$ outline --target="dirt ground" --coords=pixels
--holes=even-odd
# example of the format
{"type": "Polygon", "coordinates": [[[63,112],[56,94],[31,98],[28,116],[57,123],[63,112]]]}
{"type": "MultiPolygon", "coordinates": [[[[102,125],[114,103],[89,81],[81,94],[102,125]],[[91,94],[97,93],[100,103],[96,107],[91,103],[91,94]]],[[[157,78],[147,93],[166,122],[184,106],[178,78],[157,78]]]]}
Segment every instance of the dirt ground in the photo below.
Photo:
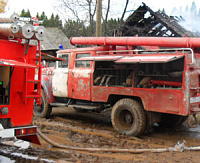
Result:
{"type": "MultiPolygon", "coordinates": [[[[196,146],[200,146],[200,127],[190,128],[186,123],[177,129],[164,129],[155,126],[151,134],[143,136],[139,138],[120,135],[112,128],[110,117],[110,111],[104,111],[101,113],[95,113],[91,112],[85,113],[77,113],[73,108],[53,108],[53,113],[50,119],[34,118],[33,123],[47,136],[52,140],[62,145],[78,147],[95,148],[141,149],[164,148],[173,147],[179,142],[186,141],[186,147],[196,146]]],[[[61,149],[53,147],[42,139],[40,138],[42,144],[41,146],[35,145],[31,145],[26,149],[19,148],[9,144],[9,145],[0,144],[1,149],[0,154],[1,155],[17,162],[89,162],[143,162],[147,163],[162,162],[182,162],[186,163],[193,162],[199,162],[200,158],[200,151],[169,152],[157,153],[146,152],[141,154],[123,153],[99,152],[71,151],[65,149],[61,149]],[[16,152],[30,156],[36,157],[35,161],[30,161],[29,158],[22,160],[10,154],[16,152]],[[11,151],[9,152],[3,152],[5,151],[11,151]]]]}

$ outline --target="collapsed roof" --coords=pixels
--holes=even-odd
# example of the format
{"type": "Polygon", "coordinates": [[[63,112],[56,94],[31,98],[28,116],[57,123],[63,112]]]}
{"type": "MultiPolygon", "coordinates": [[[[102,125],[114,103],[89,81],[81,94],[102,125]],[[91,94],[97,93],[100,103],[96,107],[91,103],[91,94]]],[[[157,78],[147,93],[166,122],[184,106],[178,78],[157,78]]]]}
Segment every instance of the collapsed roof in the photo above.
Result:
{"type": "Polygon", "coordinates": [[[125,22],[121,25],[117,31],[117,35],[120,36],[156,36],[160,37],[164,36],[169,37],[196,37],[199,36],[195,33],[188,31],[181,26],[178,22],[182,20],[184,20],[180,17],[176,17],[168,16],[164,13],[159,11],[155,12],[148,7],[144,2],[143,5],[142,5],[129,16],[125,22]]]}

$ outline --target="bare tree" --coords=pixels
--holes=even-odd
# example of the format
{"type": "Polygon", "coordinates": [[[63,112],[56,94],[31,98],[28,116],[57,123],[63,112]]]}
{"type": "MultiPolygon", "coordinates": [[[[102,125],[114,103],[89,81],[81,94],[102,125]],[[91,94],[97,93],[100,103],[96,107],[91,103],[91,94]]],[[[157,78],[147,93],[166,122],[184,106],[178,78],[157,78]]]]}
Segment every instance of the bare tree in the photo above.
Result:
{"type": "Polygon", "coordinates": [[[80,21],[85,19],[85,22],[89,23],[90,31],[93,35],[94,31],[94,17],[96,13],[97,0],[56,0],[58,1],[60,5],[58,7],[58,11],[61,8],[71,13],[76,19],[76,20],[80,22],[80,21]],[[89,22],[87,21],[88,19],[89,17],[89,22]]]}
{"type": "Polygon", "coordinates": [[[92,1],[94,0],[86,0],[88,5],[88,9],[90,22],[90,31],[93,35],[94,33],[94,16],[96,12],[97,4],[97,0],[95,0],[95,2],[92,1]],[[92,6],[94,6],[93,12],[92,10],[92,6]]]}
{"type": "Polygon", "coordinates": [[[130,0],[126,0],[126,2],[123,13],[122,14],[120,21],[120,26],[123,22],[123,21],[126,11],[129,1],[130,0]]]}
{"type": "Polygon", "coordinates": [[[63,6],[69,10],[78,21],[80,21],[78,10],[77,8],[78,8],[79,1],[77,0],[59,0],[60,2],[60,6],[57,7],[63,7],[63,6]]]}
{"type": "Polygon", "coordinates": [[[107,26],[108,16],[110,9],[110,0],[108,0],[107,4],[107,8],[105,16],[105,18],[104,20],[102,15],[102,17],[104,24],[103,22],[104,26],[104,33],[106,36],[107,32],[107,26]]]}

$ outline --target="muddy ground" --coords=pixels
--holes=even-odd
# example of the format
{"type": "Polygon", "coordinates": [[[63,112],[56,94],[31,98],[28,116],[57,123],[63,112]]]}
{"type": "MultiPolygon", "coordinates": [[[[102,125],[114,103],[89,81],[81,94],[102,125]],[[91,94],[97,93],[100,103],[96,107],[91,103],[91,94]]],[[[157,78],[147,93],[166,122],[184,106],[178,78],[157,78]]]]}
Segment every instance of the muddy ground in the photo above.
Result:
{"type": "MultiPolygon", "coordinates": [[[[109,110],[101,113],[95,113],[91,112],[85,113],[77,113],[73,108],[53,108],[53,113],[50,119],[34,118],[33,123],[47,136],[52,140],[62,145],[78,147],[95,148],[115,148],[138,149],[164,148],[173,147],[179,141],[186,141],[186,146],[200,146],[200,127],[194,128],[190,128],[186,123],[177,129],[164,129],[155,126],[151,134],[150,135],[142,136],[138,138],[134,137],[119,135],[112,127],[109,110]]],[[[182,162],[186,163],[193,162],[199,162],[200,158],[200,151],[169,152],[155,153],[148,152],[140,154],[122,153],[98,152],[72,151],[53,147],[42,139],[40,139],[42,144],[41,146],[34,145],[30,145],[26,150],[19,147],[13,146],[13,143],[0,144],[1,149],[0,152],[0,162],[9,162],[4,158],[9,158],[10,161],[21,162],[93,162],[144,162],[148,163],[161,162],[182,162]],[[13,153],[21,153],[20,158],[15,155],[13,157],[13,153]],[[30,155],[35,159],[29,159],[30,155]]]]}

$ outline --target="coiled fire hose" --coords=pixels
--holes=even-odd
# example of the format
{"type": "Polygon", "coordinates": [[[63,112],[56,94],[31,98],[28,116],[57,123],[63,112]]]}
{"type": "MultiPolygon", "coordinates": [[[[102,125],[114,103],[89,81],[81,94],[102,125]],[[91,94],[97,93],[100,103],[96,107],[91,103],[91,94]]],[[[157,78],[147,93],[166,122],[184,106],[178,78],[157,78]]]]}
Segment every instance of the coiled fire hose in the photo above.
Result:
{"type": "Polygon", "coordinates": [[[156,153],[167,152],[173,152],[177,151],[182,152],[186,150],[200,150],[200,146],[194,147],[186,147],[185,145],[185,141],[181,142],[183,143],[178,142],[174,147],[164,148],[145,149],[121,149],[113,148],[115,149],[109,148],[84,148],[68,146],[64,146],[57,143],[51,140],[38,129],[37,129],[39,136],[54,147],[64,149],[80,151],[97,152],[104,152],[121,153],[129,153],[138,154],[148,152],[156,153]]]}

